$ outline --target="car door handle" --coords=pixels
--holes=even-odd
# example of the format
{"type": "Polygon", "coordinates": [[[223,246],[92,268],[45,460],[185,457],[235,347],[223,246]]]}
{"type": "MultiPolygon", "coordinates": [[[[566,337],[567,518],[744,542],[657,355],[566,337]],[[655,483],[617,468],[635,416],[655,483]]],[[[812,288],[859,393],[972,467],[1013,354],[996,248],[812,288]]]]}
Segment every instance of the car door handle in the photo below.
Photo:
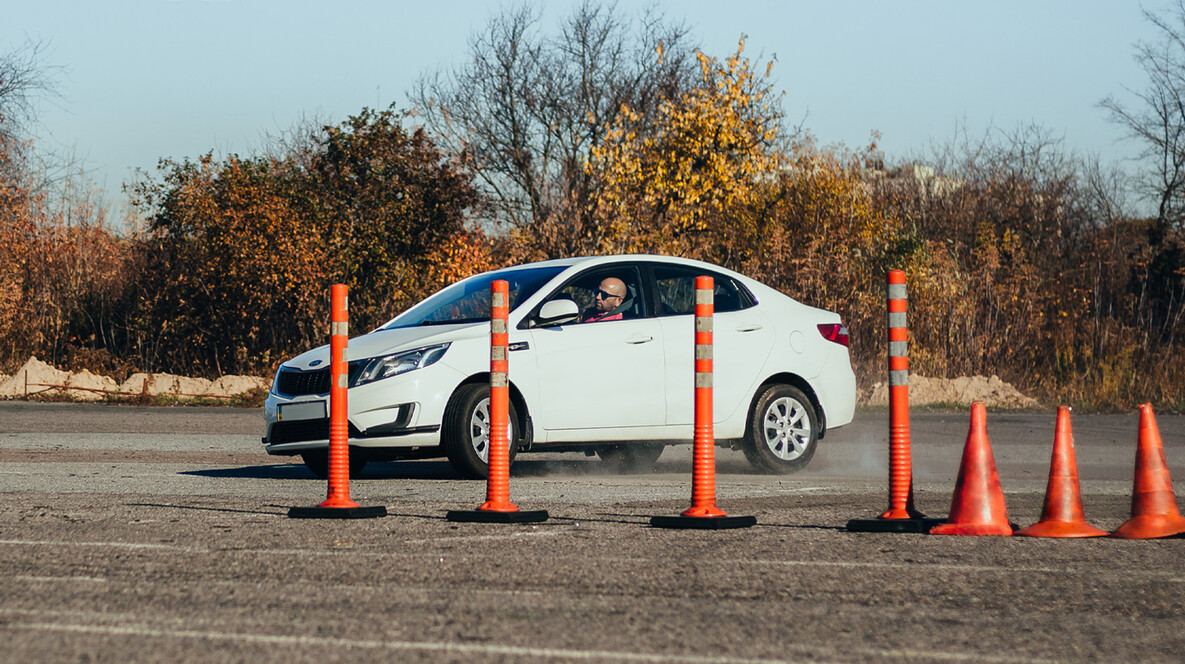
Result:
{"type": "Polygon", "coordinates": [[[750,332],[760,330],[763,326],[760,324],[751,323],[749,324],[743,324],[735,329],[739,332],[750,332]]]}
{"type": "Polygon", "coordinates": [[[625,339],[626,343],[635,345],[649,342],[653,340],[653,336],[641,335],[636,335],[625,339]]]}

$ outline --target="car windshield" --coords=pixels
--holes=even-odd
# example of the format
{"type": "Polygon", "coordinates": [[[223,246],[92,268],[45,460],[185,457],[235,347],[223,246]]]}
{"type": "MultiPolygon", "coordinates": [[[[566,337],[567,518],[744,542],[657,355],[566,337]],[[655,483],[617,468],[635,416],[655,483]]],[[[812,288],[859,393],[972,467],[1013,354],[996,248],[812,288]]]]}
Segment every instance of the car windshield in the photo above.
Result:
{"type": "Polygon", "coordinates": [[[511,311],[559,273],[565,270],[567,266],[546,266],[548,267],[514,268],[477,276],[461,281],[438,292],[391,321],[383,329],[406,328],[427,325],[443,325],[487,321],[490,317],[490,288],[493,281],[501,279],[509,282],[510,307],[511,311]]]}

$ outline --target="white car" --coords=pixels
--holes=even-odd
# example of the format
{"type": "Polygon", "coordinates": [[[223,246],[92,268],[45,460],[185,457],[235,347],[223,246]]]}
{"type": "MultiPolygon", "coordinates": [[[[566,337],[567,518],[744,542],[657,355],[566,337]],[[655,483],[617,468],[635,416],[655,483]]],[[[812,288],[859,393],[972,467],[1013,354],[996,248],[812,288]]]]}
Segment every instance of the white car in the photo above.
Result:
{"type": "MultiPolygon", "coordinates": [[[[766,472],[789,472],[806,466],[827,430],[851,422],[855,405],[855,379],[849,358],[848,333],[838,314],[802,304],[771,288],[730,270],[694,260],[646,255],[562,259],[519,266],[473,276],[441,290],[370,333],[348,340],[350,469],[354,475],[369,461],[446,456],[462,476],[478,479],[487,475],[490,283],[498,279],[510,282],[509,357],[512,453],[581,451],[621,466],[654,463],[666,445],[693,442],[695,277],[714,276],[714,431],[718,445],[739,447],[754,466],[766,472]],[[605,278],[620,279],[627,291],[605,320],[584,323],[605,278]]],[[[265,405],[267,453],[275,455],[301,455],[308,468],[322,477],[327,473],[329,346],[322,346],[289,360],[280,367],[265,405]]]]}

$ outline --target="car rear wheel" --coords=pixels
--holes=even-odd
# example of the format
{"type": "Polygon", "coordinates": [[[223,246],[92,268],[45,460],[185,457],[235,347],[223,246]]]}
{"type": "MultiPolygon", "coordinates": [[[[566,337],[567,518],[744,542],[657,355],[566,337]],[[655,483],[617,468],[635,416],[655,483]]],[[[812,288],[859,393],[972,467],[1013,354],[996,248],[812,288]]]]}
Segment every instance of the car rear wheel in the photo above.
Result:
{"type": "Polygon", "coordinates": [[[665,445],[659,444],[647,444],[638,443],[601,446],[596,449],[597,456],[615,472],[630,473],[649,472],[662,453],[665,445]]]}
{"type": "MultiPolygon", "coordinates": [[[[482,383],[474,383],[460,387],[454,395],[445,414],[442,431],[442,442],[447,456],[454,469],[466,479],[485,479],[489,473],[490,412],[489,385],[482,383]]],[[[510,441],[510,461],[513,462],[518,446],[516,432],[517,410],[512,402],[509,406],[508,437],[510,441]]]]}
{"type": "MultiPolygon", "coordinates": [[[[315,450],[301,453],[302,460],[308,469],[319,478],[328,479],[329,467],[328,450],[315,450]]],[[[349,478],[359,477],[367,462],[358,452],[349,455],[349,478]]]]}
{"type": "Polygon", "coordinates": [[[760,471],[776,473],[790,473],[805,467],[814,455],[817,446],[819,429],[816,411],[812,403],[799,389],[792,386],[779,384],[767,387],[755,402],[751,413],[742,449],[749,462],[760,471]]]}

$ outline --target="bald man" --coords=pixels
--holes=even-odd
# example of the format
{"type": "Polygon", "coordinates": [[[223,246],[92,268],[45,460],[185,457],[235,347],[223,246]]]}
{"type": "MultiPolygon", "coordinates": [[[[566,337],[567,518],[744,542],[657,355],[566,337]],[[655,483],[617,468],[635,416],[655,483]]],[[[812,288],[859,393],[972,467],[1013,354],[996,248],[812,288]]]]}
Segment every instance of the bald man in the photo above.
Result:
{"type": "Polygon", "coordinates": [[[613,320],[623,319],[622,313],[610,314],[615,308],[621,305],[628,291],[624,281],[614,277],[609,277],[602,280],[599,287],[595,293],[594,306],[584,312],[581,322],[593,322],[613,320]]]}

